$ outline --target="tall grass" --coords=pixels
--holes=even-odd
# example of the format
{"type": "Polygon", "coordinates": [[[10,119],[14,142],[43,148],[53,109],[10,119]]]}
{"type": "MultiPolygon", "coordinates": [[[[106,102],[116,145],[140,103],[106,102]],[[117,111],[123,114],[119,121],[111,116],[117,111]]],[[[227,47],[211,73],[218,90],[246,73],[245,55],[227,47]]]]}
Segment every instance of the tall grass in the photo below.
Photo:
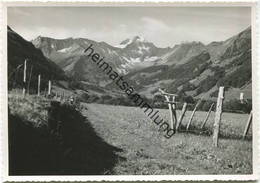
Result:
{"type": "Polygon", "coordinates": [[[48,111],[47,110],[50,104],[50,100],[44,97],[43,96],[39,97],[35,95],[26,95],[24,98],[21,93],[22,92],[16,93],[13,92],[8,94],[8,102],[9,112],[10,114],[19,116],[22,120],[26,120],[31,122],[33,126],[38,127],[38,126],[47,125],[48,113],[47,115],[48,111]]]}
{"type": "Polygon", "coordinates": [[[86,117],[82,116],[80,112],[73,105],[69,105],[65,103],[53,102],[42,97],[32,96],[27,96],[23,98],[19,95],[9,94],[9,116],[8,120],[9,138],[9,171],[10,175],[88,175],[109,174],[116,162],[121,158],[115,153],[121,150],[105,142],[98,136],[86,117]]]}

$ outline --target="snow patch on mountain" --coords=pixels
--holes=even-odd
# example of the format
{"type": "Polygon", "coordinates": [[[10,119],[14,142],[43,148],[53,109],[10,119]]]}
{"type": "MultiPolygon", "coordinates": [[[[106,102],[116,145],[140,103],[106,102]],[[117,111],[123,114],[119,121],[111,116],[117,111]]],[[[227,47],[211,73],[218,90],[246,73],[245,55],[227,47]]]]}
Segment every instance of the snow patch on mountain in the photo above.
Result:
{"type": "Polygon", "coordinates": [[[149,51],[150,48],[143,45],[138,47],[138,51],[136,51],[140,54],[143,54],[144,51],[149,51]]]}
{"type": "Polygon", "coordinates": [[[135,58],[132,58],[132,57],[128,59],[126,58],[128,61],[128,62],[133,63],[140,63],[141,61],[139,57],[135,58]]]}
{"type": "Polygon", "coordinates": [[[125,69],[126,66],[122,64],[121,66],[125,68],[117,68],[118,73],[121,74],[126,75],[128,72],[126,68],[125,69]]]}
{"type": "Polygon", "coordinates": [[[73,48],[71,47],[67,47],[69,48],[64,48],[56,51],[59,52],[64,53],[69,51],[73,48]]]}
{"type": "Polygon", "coordinates": [[[159,57],[155,56],[150,57],[146,56],[144,59],[145,62],[151,62],[155,61],[159,59],[159,57]]]}

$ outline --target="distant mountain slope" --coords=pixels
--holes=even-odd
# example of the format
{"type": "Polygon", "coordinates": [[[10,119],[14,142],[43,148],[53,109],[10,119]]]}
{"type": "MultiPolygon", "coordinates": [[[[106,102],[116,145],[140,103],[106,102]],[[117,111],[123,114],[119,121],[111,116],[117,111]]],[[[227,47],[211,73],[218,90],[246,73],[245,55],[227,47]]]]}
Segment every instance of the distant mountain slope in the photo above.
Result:
{"type": "Polygon", "coordinates": [[[134,38],[123,41],[122,44],[117,47],[110,46],[110,45],[104,42],[97,42],[87,39],[81,38],[71,39],[73,38],[63,39],[54,39],[40,36],[35,39],[31,42],[36,46],[34,47],[41,49],[44,55],[48,58],[52,60],[56,63],[67,73],[72,75],[76,75],[80,76],[82,80],[89,81],[96,83],[103,82],[104,78],[96,75],[100,75],[94,67],[93,69],[93,64],[86,64],[87,60],[86,55],[83,51],[91,45],[92,45],[96,52],[105,57],[106,62],[109,62],[113,68],[121,74],[126,74],[134,70],[153,65],[157,61],[161,55],[165,54],[171,48],[158,48],[152,43],[146,41],[142,38],[135,36],[134,38]]]}
{"type": "Polygon", "coordinates": [[[199,54],[190,58],[186,61],[163,67],[149,67],[127,75],[130,80],[134,80],[141,93],[147,96],[152,97],[157,91],[158,87],[164,87],[170,92],[178,93],[200,98],[204,97],[205,99],[218,96],[217,95],[218,86],[223,85],[225,86],[227,91],[226,93],[227,99],[235,98],[239,99],[239,92],[245,92],[245,98],[252,98],[251,90],[251,66],[252,68],[251,59],[251,28],[248,28],[237,35],[225,41],[211,43],[207,46],[203,46],[199,54]]]}
{"type": "MultiPolygon", "coordinates": [[[[36,48],[41,49],[44,55],[55,62],[68,74],[76,77],[81,80],[111,89],[113,88],[109,79],[106,75],[99,70],[95,64],[89,62],[88,57],[84,54],[84,50],[92,44],[96,52],[105,57],[105,59],[119,74],[123,75],[140,93],[152,98],[156,93],[159,87],[163,87],[169,91],[188,96],[211,98],[216,96],[218,86],[222,85],[226,86],[227,92],[232,92],[226,96],[235,97],[235,93],[242,90],[251,83],[251,26],[240,33],[224,41],[218,42],[213,42],[207,45],[200,42],[187,42],[167,48],[158,48],[152,43],[139,36],[124,40],[117,46],[112,46],[104,42],[97,42],[87,39],[79,38],[75,39],[71,38],[61,40],[43,37],[39,37],[32,41],[36,48]]],[[[249,94],[244,97],[252,98],[249,94]]],[[[247,92],[251,89],[247,87],[247,92]]]]}
{"type": "Polygon", "coordinates": [[[200,42],[186,42],[188,43],[183,43],[179,45],[175,45],[171,51],[162,56],[162,58],[163,62],[169,65],[176,64],[183,64],[189,60],[190,58],[199,54],[206,50],[206,46],[200,42]]]}
{"type": "Polygon", "coordinates": [[[8,28],[8,77],[8,81],[9,86],[14,85],[14,82],[16,82],[16,85],[21,86],[23,73],[22,69],[17,69],[18,66],[24,63],[25,59],[27,59],[27,71],[28,77],[32,66],[33,67],[32,71],[31,84],[36,82],[39,73],[41,74],[43,83],[44,85],[44,81],[49,79],[56,80],[65,79],[66,77],[64,71],[58,67],[55,63],[45,57],[39,49],[36,49],[32,43],[25,40],[18,34],[9,27],[8,28]]]}

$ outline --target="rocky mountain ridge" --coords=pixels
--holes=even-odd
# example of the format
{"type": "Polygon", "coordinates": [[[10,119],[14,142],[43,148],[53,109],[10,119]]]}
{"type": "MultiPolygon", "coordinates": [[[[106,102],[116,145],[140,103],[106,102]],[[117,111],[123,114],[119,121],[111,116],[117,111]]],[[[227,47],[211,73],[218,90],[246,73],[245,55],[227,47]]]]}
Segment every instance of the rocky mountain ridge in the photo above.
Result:
{"type": "Polygon", "coordinates": [[[169,92],[173,92],[194,97],[202,97],[211,98],[216,96],[216,92],[219,85],[225,85],[228,90],[231,91],[241,88],[247,88],[247,97],[251,97],[250,81],[251,79],[251,26],[245,30],[234,36],[226,40],[218,42],[213,42],[207,45],[200,42],[187,42],[166,48],[158,48],[152,43],[138,36],[123,41],[117,46],[112,46],[104,42],[98,42],[83,38],[70,38],[61,40],[43,37],[39,37],[32,41],[36,48],[41,49],[44,55],[62,68],[67,74],[78,78],[79,80],[108,88],[112,88],[111,82],[93,63],[89,63],[84,51],[91,43],[96,52],[105,57],[105,60],[120,74],[125,76],[141,94],[151,97],[155,95],[158,87],[165,87],[169,92]]]}

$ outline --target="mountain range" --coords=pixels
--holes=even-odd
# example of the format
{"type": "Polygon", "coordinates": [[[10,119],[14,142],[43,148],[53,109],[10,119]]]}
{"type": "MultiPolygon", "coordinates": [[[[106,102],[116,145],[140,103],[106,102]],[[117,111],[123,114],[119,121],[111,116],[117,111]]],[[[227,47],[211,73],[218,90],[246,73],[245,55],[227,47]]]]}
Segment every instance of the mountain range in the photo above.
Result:
{"type": "Polygon", "coordinates": [[[161,48],[139,36],[127,39],[123,41],[117,46],[113,46],[103,42],[99,42],[84,38],[78,38],[56,39],[40,36],[33,40],[31,42],[37,50],[41,50],[41,52],[46,59],[53,62],[67,74],[65,75],[75,78],[82,83],[102,88],[105,90],[114,90],[116,86],[114,86],[110,79],[94,64],[90,60],[83,51],[92,44],[95,51],[104,57],[106,61],[136,89],[139,93],[151,98],[156,95],[159,87],[164,88],[169,92],[192,97],[199,98],[213,99],[217,96],[218,86],[223,85],[226,87],[226,97],[229,99],[238,98],[240,92],[244,92],[246,98],[252,98],[251,90],[251,26],[243,31],[226,40],[218,42],[213,42],[206,45],[200,42],[186,42],[165,48],[161,48]]]}

